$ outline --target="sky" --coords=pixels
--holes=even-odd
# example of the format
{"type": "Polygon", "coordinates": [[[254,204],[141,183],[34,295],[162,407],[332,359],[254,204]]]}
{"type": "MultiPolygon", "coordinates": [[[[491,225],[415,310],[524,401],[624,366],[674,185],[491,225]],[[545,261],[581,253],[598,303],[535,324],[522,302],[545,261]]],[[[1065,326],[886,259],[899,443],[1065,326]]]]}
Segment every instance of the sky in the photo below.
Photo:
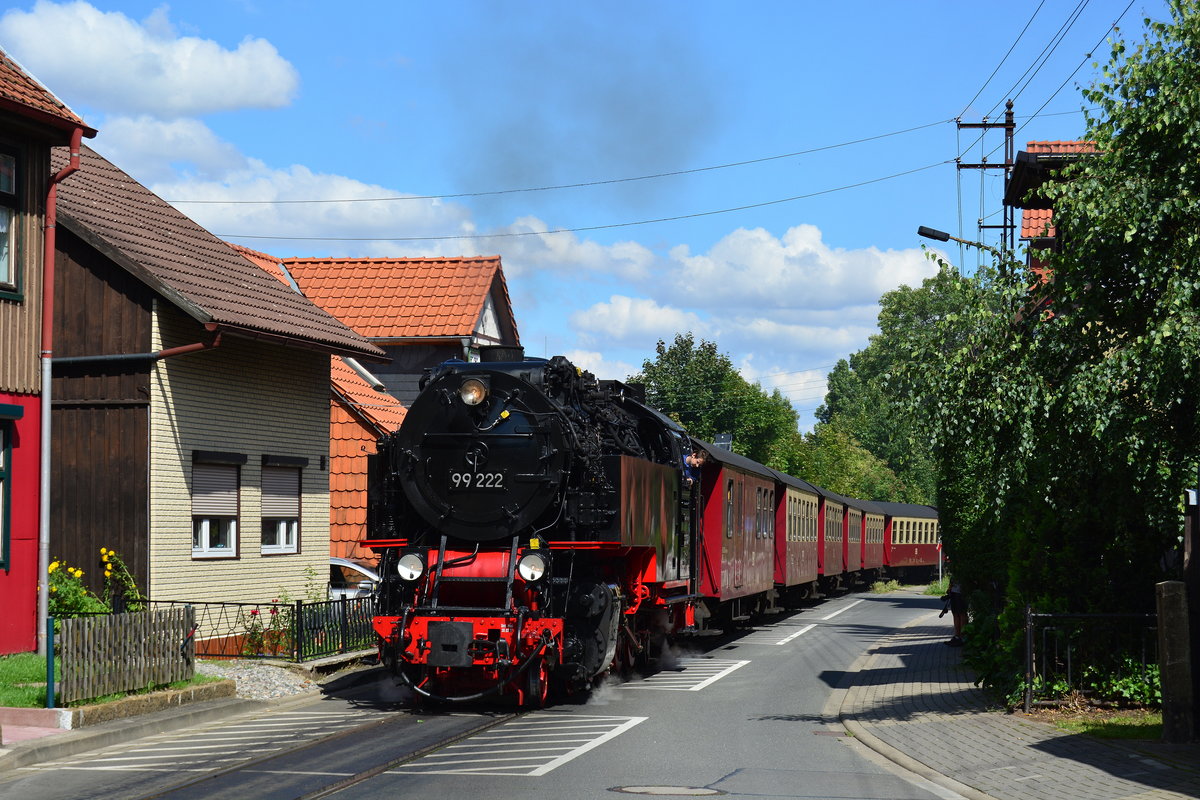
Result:
{"type": "Polygon", "coordinates": [[[1080,87],[1092,84],[1115,39],[1141,41],[1145,18],[1166,19],[1166,0],[868,0],[858,2],[614,0],[589,4],[555,0],[355,0],[351,2],[228,0],[166,4],[125,0],[11,2],[0,16],[0,46],[100,133],[87,144],[218,236],[276,256],[394,257],[500,255],[521,337],[529,356],[565,355],[601,378],[625,379],[682,331],[716,343],[747,379],[788,396],[807,430],[825,393],[825,376],[837,361],[869,344],[883,294],[934,274],[924,243],[970,272],[982,252],[918,238],[922,224],[994,246],[1001,217],[1002,170],[959,169],[956,163],[1003,162],[1003,132],[958,126],[1003,118],[1005,100],[1013,99],[1017,142],[1075,139],[1085,132],[1080,87]]]}

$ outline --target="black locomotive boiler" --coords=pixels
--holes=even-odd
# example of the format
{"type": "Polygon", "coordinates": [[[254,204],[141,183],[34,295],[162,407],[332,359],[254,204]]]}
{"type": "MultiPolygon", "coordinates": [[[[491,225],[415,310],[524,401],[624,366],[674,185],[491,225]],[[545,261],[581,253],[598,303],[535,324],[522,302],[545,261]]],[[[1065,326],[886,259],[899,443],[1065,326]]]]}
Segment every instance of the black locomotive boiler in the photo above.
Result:
{"type": "Polygon", "coordinates": [[[380,580],[374,624],[384,662],[420,695],[449,700],[470,700],[498,693],[512,695],[523,705],[542,705],[552,684],[566,691],[585,687],[611,669],[627,668],[656,655],[666,632],[689,624],[693,563],[690,490],[681,474],[682,458],[692,444],[681,427],[641,402],[632,386],[597,380],[562,357],[528,360],[515,348],[485,350],[482,363],[449,361],[428,372],[400,430],[381,440],[370,467],[369,545],[380,557],[380,580]]]}

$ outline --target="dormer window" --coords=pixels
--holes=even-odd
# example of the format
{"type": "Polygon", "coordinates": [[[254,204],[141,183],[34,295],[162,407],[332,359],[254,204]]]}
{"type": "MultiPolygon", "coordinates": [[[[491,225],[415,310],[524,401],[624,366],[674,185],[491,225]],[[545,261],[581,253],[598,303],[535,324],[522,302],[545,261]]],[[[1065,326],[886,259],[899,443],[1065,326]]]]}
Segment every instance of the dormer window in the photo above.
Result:
{"type": "Polygon", "coordinates": [[[20,275],[17,254],[18,199],[17,160],[14,155],[0,151],[0,295],[19,299],[21,289],[19,279],[20,275]]]}

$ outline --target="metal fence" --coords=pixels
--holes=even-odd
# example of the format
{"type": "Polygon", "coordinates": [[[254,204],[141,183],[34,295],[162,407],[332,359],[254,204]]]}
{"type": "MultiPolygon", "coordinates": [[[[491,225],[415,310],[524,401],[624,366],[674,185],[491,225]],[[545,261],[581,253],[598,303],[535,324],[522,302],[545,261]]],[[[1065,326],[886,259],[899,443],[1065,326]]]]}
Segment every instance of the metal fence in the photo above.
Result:
{"type": "Polygon", "coordinates": [[[189,634],[194,628],[194,609],[185,607],[176,609],[162,609],[150,612],[62,619],[58,658],[62,664],[59,698],[63,704],[189,679],[195,670],[189,634]]]}
{"type": "Polygon", "coordinates": [[[374,647],[376,638],[371,624],[374,610],[374,597],[362,597],[317,602],[271,603],[251,603],[188,601],[146,601],[150,608],[189,607],[194,609],[196,626],[193,632],[196,656],[210,658],[270,658],[300,662],[374,647]]]}
{"type": "Polygon", "coordinates": [[[1135,686],[1140,680],[1147,689],[1157,682],[1157,622],[1155,614],[1053,614],[1037,613],[1026,607],[1026,642],[1024,710],[1049,699],[1055,699],[1073,691],[1093,696],[1122,691],[1122,686],[1135,686]]]}

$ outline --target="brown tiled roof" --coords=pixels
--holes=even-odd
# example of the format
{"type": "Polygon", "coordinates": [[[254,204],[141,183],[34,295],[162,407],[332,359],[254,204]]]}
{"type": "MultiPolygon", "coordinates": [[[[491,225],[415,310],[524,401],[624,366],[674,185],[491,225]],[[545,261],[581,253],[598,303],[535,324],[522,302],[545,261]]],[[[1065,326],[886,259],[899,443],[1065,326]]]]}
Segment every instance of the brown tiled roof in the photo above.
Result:
{"type": "Polygon", "coordinates": [[[405,408],[392,395],[372,389],[363,378],[339,357],[331,358],[331,378],[335,394],[331,409],[330,440],[330,555],[373,561],[377,558],[371,551],[356,544],[366,536],[367,471],[367,456],[376,451],[376,440],[381,433],[397,430],[405,415],[405,408]]]}
{"type": "MultiPolygon", "coordinates": [[[[84,146],[81,169],[60,185],[58,204],[60,222],[201,323],[212,323],[233,333],[276,338],[285,344],[314,347],[324,351],[370,358],[383,357],[383,352],[299,293],[292,290],[237,253],[231,247],[161,199],[91,149],[84,146]]],[[[53,161],[55,170],[66,163],[66,149],[54,148],[53,161]]]]}
{"type": "Polygon", "coordinates": [[[462,337],[472,335],[494,280],[498,280],[503,302],[497,304],[496,313],[505,317],[515,333],[516,326],[499,256],[463,258],[320,259],[314,258],[290,258],[282,261],[308,297],[364,336],[373,339],[413,337],[462,337]]]}
{"type": "Polygon", "coordinates": [[[96,136],[96,131],[85,124],[81,118],[72,111],[0,48],[0,106],[60,129],[68,131],[78,128],[83,128],[84,135],[90,138],[96,136]]]}

